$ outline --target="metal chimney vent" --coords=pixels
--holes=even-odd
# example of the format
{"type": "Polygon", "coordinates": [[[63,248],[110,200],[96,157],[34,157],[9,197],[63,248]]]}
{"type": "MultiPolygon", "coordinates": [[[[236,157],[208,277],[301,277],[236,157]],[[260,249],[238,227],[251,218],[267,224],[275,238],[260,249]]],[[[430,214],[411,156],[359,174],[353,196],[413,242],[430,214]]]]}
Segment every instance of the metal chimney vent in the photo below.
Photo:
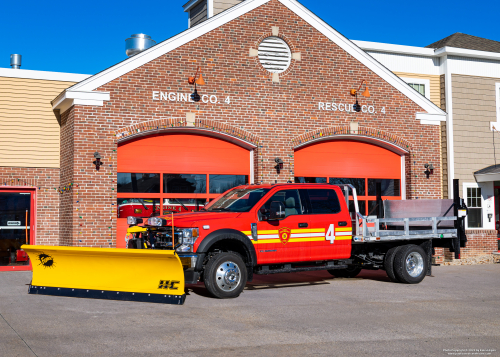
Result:
{"type": "Polygon", "coordinates": [[[126,39],[126,54],[130,57],[135,55],[155,45],[156,43],[151,37],[145,34],[133,34],[130,38],[126,39]]]}
{"type": "Polygon", "coordinates": [[[22,60],[22,55],[18,54],[11,54],[10,59],[10,64],[13,70],[14,69],[20,69],[22,60]]]}
{"type": "Polygon", "coordinates": [[[264,68],[268,71],[272,73],[281,73],[285,71],[290,66],[291,62],[291,51],[287,43],[282,39],[278,37],[272,36],[264,39],[260,44],[258,48],[258,55],[260,62],[264,68]]]}

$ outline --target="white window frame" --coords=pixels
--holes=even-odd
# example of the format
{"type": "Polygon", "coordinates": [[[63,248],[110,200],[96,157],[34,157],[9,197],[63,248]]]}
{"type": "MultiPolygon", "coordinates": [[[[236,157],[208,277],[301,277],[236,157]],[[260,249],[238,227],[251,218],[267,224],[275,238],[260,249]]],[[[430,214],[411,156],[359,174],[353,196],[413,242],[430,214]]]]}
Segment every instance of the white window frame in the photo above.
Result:
{"type": "Polygon", "coordinates": [[[417,78],[401,77],[406,83],[411,84],[417,84],[424,85],[425,91],[425,97],[430,100],[430,80],[428,79],[417,78]]]}
{"type": "Polygon", "coordinates": [[[497,122],[498,123],[500,123],[500,83],[495,83],[496,102],[497,122]]]}
{"type": "Polygon", "coordinates": [[[496,104],[495,102],[496,108],[496,122],[490,122],[490,130],[495,130],[500,132],[500,82],[496,82],[498,83],[495,83],[495,92],[496,104]]]}
{"type": "Polygon", "coordinates": [[[464,197],[465,204],[467,204],[467,200],[468,198],[467,193],[467,189],[470,188],[481,188],[481,218],[482,226],[480,227],[469,227],[468,223],[468,217],[466,217],[465,222],[466,229],[477,230],[481,229],[485,229],[485,225],[486,223],[484,219],[485,209],[485,202],[483,193],[483,189],[479,184],[475,183],[464,183],[463,186],[463,193],[462,197],[464,197]]]}

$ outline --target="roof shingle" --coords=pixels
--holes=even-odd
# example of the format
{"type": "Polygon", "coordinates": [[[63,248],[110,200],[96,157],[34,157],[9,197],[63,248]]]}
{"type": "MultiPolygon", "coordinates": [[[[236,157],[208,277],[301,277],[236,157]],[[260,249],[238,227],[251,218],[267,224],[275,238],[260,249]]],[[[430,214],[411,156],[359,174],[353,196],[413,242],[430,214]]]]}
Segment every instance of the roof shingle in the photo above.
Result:
{"type": "Polygon", "coordinates": [[[467,49],[500,53],[500,42],[483,38],[465,34],[457,32],[445,38],[426,46],[428,48],[441,48],[446,46],[467,49]]]}

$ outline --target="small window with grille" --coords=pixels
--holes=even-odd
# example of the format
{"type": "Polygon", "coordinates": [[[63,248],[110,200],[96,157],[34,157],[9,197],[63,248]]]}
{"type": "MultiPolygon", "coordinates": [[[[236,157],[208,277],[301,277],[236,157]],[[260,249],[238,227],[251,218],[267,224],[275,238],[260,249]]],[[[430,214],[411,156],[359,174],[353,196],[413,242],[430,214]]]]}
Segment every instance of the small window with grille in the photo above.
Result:
{"type": "Polygon", "coordinates": [[[468,228],[482,228],[482,205],[481,188],[469,187],[467,189],[467,205],[468,209],[467,224],[468,228]]]}

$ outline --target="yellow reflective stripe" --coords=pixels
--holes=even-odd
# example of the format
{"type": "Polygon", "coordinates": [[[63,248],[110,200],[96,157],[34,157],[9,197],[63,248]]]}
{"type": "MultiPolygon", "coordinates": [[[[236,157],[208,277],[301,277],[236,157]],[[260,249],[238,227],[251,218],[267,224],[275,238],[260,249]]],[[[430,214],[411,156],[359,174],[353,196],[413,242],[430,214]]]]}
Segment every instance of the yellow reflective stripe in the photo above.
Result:
{"type": "Polygon", "coordinates": [[[264,240],[252,241],[254,245],[255,244],[260,244],[277,243],[281,243],[281,240],[279,239],[268,239],[264,240]]]}
{"type": "Polygon", "coordinates": [[[260,230],[262,231],[258,231],[258,234],[278,234],[278,230],[260,230]]]}
{"type": "Polygon", "coordinates": [[[338,236],[334,239],[337,240],[351,240],[352,238],[352,236],[338,236]]]}
{"type": "Polygon", "coordinates": [[[337,231],[352,231],[352,227],[338,227],[334,229],[337,231]]]}
{"type": "Polygon", "coordinates": [[[251,231],[242,231],[243,234],[249,236],[247,235],[251,235],[251,231]]]}
{"type": "Polygon", "coordinates": [[[311,229],[293,229],[292,228],[291,233],[324,233],[325,231],[325,229],[323,228],[315,228],[311,229]]]}

